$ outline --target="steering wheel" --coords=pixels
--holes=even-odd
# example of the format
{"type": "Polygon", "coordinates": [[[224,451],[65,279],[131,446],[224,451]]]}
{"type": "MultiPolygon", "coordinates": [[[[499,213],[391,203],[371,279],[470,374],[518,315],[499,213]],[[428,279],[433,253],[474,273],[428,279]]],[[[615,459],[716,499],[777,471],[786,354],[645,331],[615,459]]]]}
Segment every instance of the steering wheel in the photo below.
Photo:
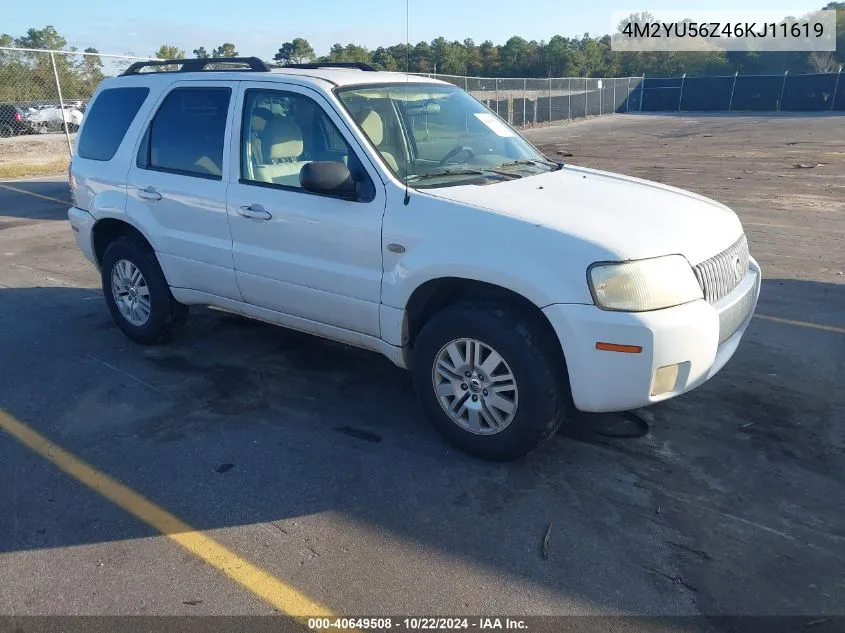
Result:
{"type": "Polygon", "coordinates": [[[477,154],[468,146],[457,145],[448,152],[438,163],[438,167],[442,167],[446,165],[449,160],[462,153],[463,152],[468,154],[467,158],[465,162],[469,161],[477,154]]]}

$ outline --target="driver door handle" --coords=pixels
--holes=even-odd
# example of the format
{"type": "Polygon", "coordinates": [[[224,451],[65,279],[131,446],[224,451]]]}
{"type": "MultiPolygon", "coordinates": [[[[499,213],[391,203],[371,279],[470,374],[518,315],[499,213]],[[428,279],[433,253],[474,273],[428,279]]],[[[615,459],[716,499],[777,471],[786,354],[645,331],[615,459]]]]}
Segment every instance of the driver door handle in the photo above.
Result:
{"type": "Polygon", "coordinates": [[[138,196],[144,200],[157,201],[162,199],[162,195],[152,186],[147,186],[145,187],[140,187],[138,192],[138,196]]]}
{"type": "Polygon", "coordinates": [[[269,212],[264,209],[262,205],[256,203],[249,205],[239,207],[238,212],[240,215],[247,218],[263,220],[269,220],[273,217],[269,212]]]}

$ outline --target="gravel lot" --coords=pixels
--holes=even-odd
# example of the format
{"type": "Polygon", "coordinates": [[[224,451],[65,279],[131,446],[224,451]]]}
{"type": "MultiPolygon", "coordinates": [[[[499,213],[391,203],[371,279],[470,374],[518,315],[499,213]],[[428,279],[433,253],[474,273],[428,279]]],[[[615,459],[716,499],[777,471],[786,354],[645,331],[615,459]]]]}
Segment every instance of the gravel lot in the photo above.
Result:
{"type": "MultiPolygon", "coordinates": [[[[622,416],[580,416],[547,446],[523,462],[501,465],[478,462],[449,449],[418,414],[408,376],[376,355],[204,309],[195,309],[184,335],[167,347],[140,348],[129,343],[113,325],[98,290],[98,275],[76,250],[62,203],[68,195],[61,178],[0,184],[0,407],[61,446],[140,493],[267,572],[341,614],[504,614],[795,615],[815,633],[836,630],[822,617],[845,614],[845,276],[845,128],[842,117],[755,117],[614,115],[526,133],[543,151],[573,153],[566,161],[668,182],[717,198],[738,211],[765,276],[758,313],[736,355],[719,375],[692,393],[638,412],[649,424],[647,434],[623,440],[606,435],[639,430],[622,416]],[[551,524],[548,561],[540,546],[551,524]]],[[[264,614],[274,612],[266,603],[0,432],[0,614],[264,614]]]]}
{"type": "MultiPolygon", "coordinates": [[[[0,138],[0,166],[11,164],[46,164],[61,160],[66,160],[68,153],[66,138],[64,134],[48,134],[26,135],[7,138],[0,138]]],[[[71,134],[71,142],[75,142],[76,134],[71,134]]]]}

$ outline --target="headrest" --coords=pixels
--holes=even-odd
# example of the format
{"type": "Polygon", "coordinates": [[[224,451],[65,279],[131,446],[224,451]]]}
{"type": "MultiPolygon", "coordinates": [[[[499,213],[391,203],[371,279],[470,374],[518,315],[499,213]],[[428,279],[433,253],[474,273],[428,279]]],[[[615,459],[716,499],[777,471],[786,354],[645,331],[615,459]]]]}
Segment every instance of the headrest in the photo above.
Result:
{"type": "Polygon", "coordinates": [[[272,117],[272,112],[267,108],[263,107],[259,107],[254,109],[252,117],[252,130],[255,132],[262,132],[265,128],[268,122],[272,117]]]}
{"type": "Polygon", "coordinates": [[[294,122],[286,118],[274,117],[269,123],[266,141],[269,147],[269,159],[283,159],[298,158],[303,152],[304,146],[302,133],[300,127],[294,122]]]}
{"type": "Polygon", "coordinates": [[[374,145],[378,146],[382,143],[384,135],[384,127],[382,119],[378,113],[373,110],[362,110],[356,115],[356,119],[367,136],[374,145]]]}

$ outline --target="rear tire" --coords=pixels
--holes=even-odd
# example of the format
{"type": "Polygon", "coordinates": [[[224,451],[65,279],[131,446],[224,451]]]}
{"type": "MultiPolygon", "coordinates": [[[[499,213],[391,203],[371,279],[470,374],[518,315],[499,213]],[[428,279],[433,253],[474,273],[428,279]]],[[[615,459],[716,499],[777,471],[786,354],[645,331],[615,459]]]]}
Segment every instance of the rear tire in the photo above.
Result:
{"type": "Polygon", "coordinates": [[[503,303],[458,303],[445,308],[426,323],[415,342],[411,367],[416,390],[426,415],[437,431],[465,452],[487,460],[508,461],[522,457],[535,449],[559,429],[571,405],[566,369],[555,350],[559,344],[538,321],[536,316],[503,303]]]}
{"type": "Polygon", "coordinates": [[[140,344],[153,344],[170,338],[179,332],[187,321],[189,310],[187,306],[176,301],[171,294],[168,284],[154,253],[147,245],[132,237],[125,236],[116,238],[106,249],[101,264],[102,287],[108,308],[117,325],[131,339],[140,344]]]}
{"type": "Polygon", "coordinates": [[[5,138],[14,136],[14,131],[10,125],[0,125],[0,137],[5,138]]]}

